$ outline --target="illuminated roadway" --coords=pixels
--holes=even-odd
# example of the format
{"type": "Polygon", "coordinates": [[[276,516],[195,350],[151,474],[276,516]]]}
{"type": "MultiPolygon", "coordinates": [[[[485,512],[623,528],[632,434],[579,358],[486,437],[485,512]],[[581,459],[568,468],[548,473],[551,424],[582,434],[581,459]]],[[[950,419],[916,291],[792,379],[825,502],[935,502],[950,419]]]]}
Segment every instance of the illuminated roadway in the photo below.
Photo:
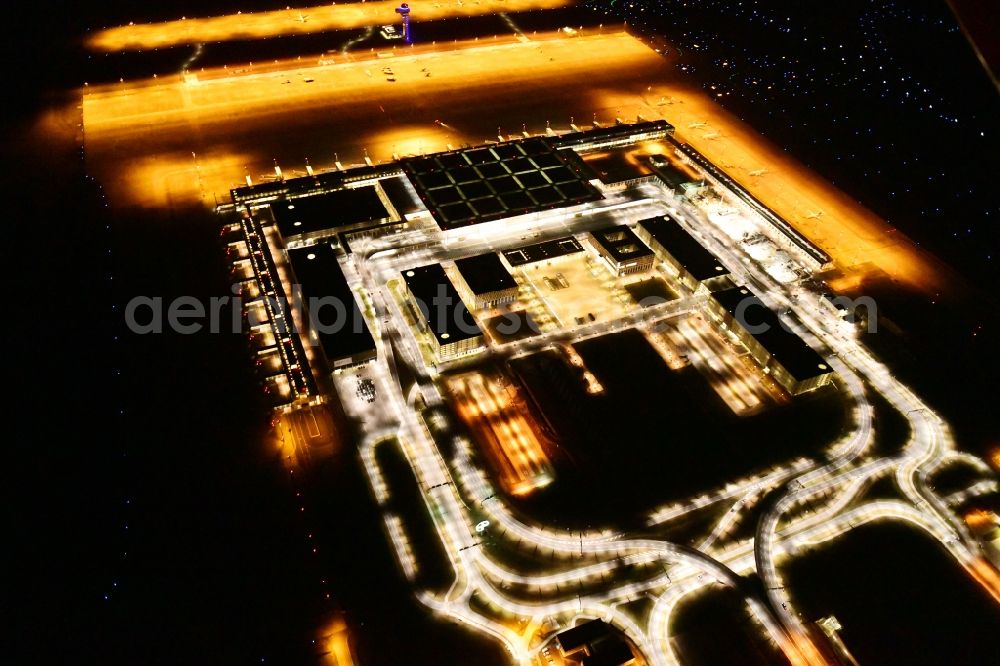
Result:
{"type": "MultiPolygon", "coordinates": [[[[962,523],[928,487],[924,469],[954,447],[947,425],[909,390],[899,382],[859,344],[845,335],[838,321],[821,315],[818,306],[814,311],[796,306],[798,302],[785,286],[779,284],[751,263],[739,261],[732,251],[720,243],[706,243],[723,258],[730,258],[730,268],[739,265],[750,283],[762,284],[766,289],[760,295],[767,300],[769,296],[781,307],[793,309],[803,323],[837,355],[829,360],[842,379],[849,379],[854,372],[846,371],[845,363],[908,419],[913,433],[901,457],[877,460],[866,466],[853,466],[852,462],[863,453],[872,436],[871,409],[864,398],[863,389],[854,381],[846,382],[858,404],[865,406],[854,414],[861,416],[860,427],[839,457],[826,465],[799,477],[787,485],[788,491],[760,520],[755,541],[756,570],[763,579],[774,608],[797,641],[804,640],[804,630],[783,587],[774,561],[782,547],[775,534],[782,514],[805,499],[847,486],[849,491],[868,476],[895,467],[897,484],[915,507],[879,515],[908,521],[924,529],[946,546],[958,562],[971,572],[981,557],[975,554],[978,549],[962,523]]],[[[831,511],[810,521],[829,527],[845,520],[831,511]]],[[[998,589],[994,587],[990,592],[997,596],[998,589]]]]}
{"type": "MultiPolygon", "coordinates": [[[[829,361],[853,405],[854,429],[830,447],[834,459],[822,465],[795,462],[751,482],[715,495],[713,501],[738,498],[698,550],[658,539],[634,539],[614,531],[566,533],[522,522],[498,498],[486,472],[475,465],[470,443],[457,441],[455,458],[445,461],[426,427],[396,383],[393,356],[401,350],[424,377],[417,386],[430,407],[441,403],[432,379],[441,368],[425,367],[411,337],[390,323],[403,320],[385,284],[403,268],[513,244],[537,227],[552,235],[583,231],[589,223],[566,215],[500,231],[478,231],[444,245],[431,231],[408,234],[409,250],[394,237],[392,249],[376,249],[380,241],[365,242],[355,254],[361,278],[376,302],[376,312],[396,315],[380,319],[387,371],[384,378],[398,437],[418,479],[457,578],[451,590],[444,597],[421,592],[420,599],[432,609],[498,637],[520,664],[529,661],[539,648],[506,623],[482,615],[469,604],[474,592],[513,618],[529,618],[536,624],[551,616],[601,617],[619,627],[642,649],[652,664],[679,663],[668,640],[670,615],[683,598],[707,586],[721,583],[743,595],[755,621],[794,664],[827,663],[809,637],[777,570],[778,559],[803,547],[829,540],[858,525],[877,520],[898,520],[922,529],[945,545],[954,558],[984,585],[997,585],[982,573],[977,547],[962,524],[926,485],[926,473],[945,456],[957,455],[946,424],[873,358],[835,316],[815,298],[806,298],[802,286],[779,284],[760,267],[719,239],[696,213],[674,203],[667,204],[740,280],[752,286],[770,305],[794,311],[802,325],[795,326],[805,338],[830,350],[829,361]],[[485,514],[494,536],[569,560],[552,572],[531,574],[509,569],[493,559],[476,534],[474,524],[485,514]],[[892,459],[869,456],[875,433],[865,387],[880,393],[911,422],[912,435],[901,456],[892,459]],[[515,597],[505,588],[516,585],[553,591],[612,574],[620,560],[635,563],[661,562],[665,573],[641,581],[609,583],[601,590],[545,602],[515,597]],[[750,502],[782,482],[781,496],[760,519],[753,540],[717,546],[750,502]],[[870,501],[857,504],[857,499],[872,480],[892,473],[908,501],[870,501]],[[643,594],[656,598],[646,626],[641,626],[615,606],[643,594]],[[766,600],[750,595],[741,576],[756,571],[765,583],[766,600]],[[790,515],[805,499],[824,502],[816,512],[790,515]]],[[[553,341],[636,325],[632,314],[618,320],[510,345],[525,352],[544,347],[553,341]]],[[[386,433],[371,434],[362,449],[365,466],[380,502],[389,495],[369,449],[386,433]]]]}
{"type": "MultiPolygon", "coordinates": [[[[468,598],[473,588],[489,597],[491,601],[515,615],[537,616],[557,612],[580,611],[586,608],[600,617],[613,617],[639,646],[647,643],[645,632],[606,604],[574,598],[558,604],[536,604],[518,603],[507,599],[480,574],[483,569],[502,582],[526,582],[542,586],[568,582],[593,575],[593,567],[585,567],[578,571],[534,578],[512,574],[493,564],[479,565],[485,559],[472,537],[471,520],[451,478],[451,473],[397,387],[390,386],[394,413],[401,423],[398,433],[419,480],[431,515],[436,517],[444,543],[452,545],[451,562],[457,574],[456,587],[447,602],[423,596],[423,601],[436,610],[447,612],[461,621],[483,628],[483,620],[471,618],[468,598]]],[[[738,585],[737,578],[712,559],[686,548],[652,540],[619,542],[606,535],[597,538],[550,533],[519,523],[508,512],[493,508],[498,502],[491,501],[489,508],[483,507],[504,530],[521,540],[556,552],[569,554],[588,553],[617,555],[632,552],[655,551],[660,556],[688,560],[693,570],[708,569],[714,574],[713,579],[726,580],[732,585],[738,585]]],[[[378,312],[387,312],[393,300],[383,285],[398,273],[398,257],[412,254],[398,248],[394,251],[381,251],[382,259],[388,259],[381,275],[374,283],[378,312]]],[[[457,469],[466,470],[462,478],[474,498],[493,495],[480,469],[473,471],[466,461],[456,460],[457,469]]],[[[489,632],[501,639],[520,662],[526,657],[525,646],[508,632],[492,626],[489,632]]],[[[388,492],[370,454],[364,452],[363,457],[377,495],[385,497],[388,492]]],[[[615,590],[617,594],[632,594],[661,586],[669,581],[668,576],[636,586],[627,584],[615,590]]],[[[406,266],[428,259],[428,249],[416,251],[419,258],[408,256],[406,266]]],[[[388,344],[382,345],[392,375],[394,351],[388,344]]],[[[359,263],[361,274],[370,274],[368,266],[378,251],[359,263]]],[[[384,320],[383,340],[396,335],[389,330],[391,319],[384,320]]],[[[419,362],[419,352],[411,349],[409,363],[419,362]]],[[[380,434],[368,438],[362,451],[367,451],[380,434]]],[[[508,238],[513,241],[521,230],[515,230],[508,238]]],[[[439,260],[443,257],[443,250],[431,256],[439,260]]]]}

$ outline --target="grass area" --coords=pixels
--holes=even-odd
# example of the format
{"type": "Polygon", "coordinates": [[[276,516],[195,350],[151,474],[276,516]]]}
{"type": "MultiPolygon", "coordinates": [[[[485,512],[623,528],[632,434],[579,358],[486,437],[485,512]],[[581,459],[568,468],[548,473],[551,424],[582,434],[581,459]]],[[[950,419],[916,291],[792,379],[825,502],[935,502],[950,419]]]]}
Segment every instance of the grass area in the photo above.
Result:
{"type": "Polygon", "coordinates": [[[931,476],[930,481],[931,486],[938,494],[946,496],[968,488],[984,478],[983,473],[964,461],[956,461],[946,465],[931,476]]]}
{"type": "Polygon", "coordinates": [[[397,441],[393,440],[381,443],[376,450],[376,461],[389,488],[390,497],[385,508],[401,517],[406,536],[413,551],[417,567],[416,584],[420,587],[439,592],[446,591],[454,579],[454,573],[443,544],[439,537],[429,510],[423,499],[416,479],[397,441]]]}
{"type": "Polygon", "coordinates": [[[868,488],[864,490],[856,501],[857,504],[871,501],[882,500],[901,500],[906,501],[904,495],[899,489],[894,476],[890,474],[882,477],[873,482],[868,488]]]}
{"type": "Polygon", "coordinates": [[[643,596],[617,606],[618,610],[625,614],[641,625],[645,625],[655,603],[653,599],[647,596],[643,596]]]}
{"type": "MultiPolygon", "coordinates": [[[[562,600],[571,595],[587,596],[600,594],[629,583],[639,583],[655,579],[665,573],[661,563],[657,562],[631,565],[619,562],[615,568],[594,579],[563,584],[555,588],[545,588],[517,583],[504,586],[504,591],[515,599],[527,603],[542,603],[562,600]]],[[[573,566],[580,566],[575,561],[573,566]]]]}
{"type": "Polygon", "coordinates": [[[681,545],[694,545],[710,534],[714,526],[726,514],[734,500],[730,500],[713,504],[687,513],[682,516],[652,530],[656,538],[664,539],[681,545]]]}
{"type": "Polygon", "coordinates": [[[861,664],[1000,664],[1000,645],[987,637],[1000,635],[1000,609],[984,589],[974,582],[931,537],[902,524],[882,523],[862,526],[844,536],[782,565],[783,574],[798,608],[809,621],[833,614],[844,627],[839,633],[847,647],[861,664]]]}
{"type": "Polygon", "coordinates": [[[987,455],[996,445],[996,434],[1000,429],[1000,411],[995,408],[995,391],[982,390],[994,383],[1000,367],[1000,356],[996,352],[1000,319],[997,309],[984,306],[981,296],[971,295],[965,303],[936,298],[933,302],[892,282],[865,284],[865,294],[877,301],[878,325],[876,332],[864,332],[860,339],[891,369],[894,376],[909,387],[933,409],[948,421],[961,448],[979,455],[987,455]]]}

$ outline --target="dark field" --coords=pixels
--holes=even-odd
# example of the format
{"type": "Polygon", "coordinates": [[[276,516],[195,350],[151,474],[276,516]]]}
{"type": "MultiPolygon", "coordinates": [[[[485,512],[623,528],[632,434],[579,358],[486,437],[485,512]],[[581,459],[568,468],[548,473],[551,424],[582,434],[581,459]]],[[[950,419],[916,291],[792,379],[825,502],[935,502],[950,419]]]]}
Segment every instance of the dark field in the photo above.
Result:
{"type": "Polygon", "coordinates": [[[634,329],[585,341],[574,346],[605,389],[605,394],[589,395],[572,367],[551,351],[512,361],[511,365],[557,434],[564,456],[557,470],[557,481],[550,488],[519,504],[529,512],[559,523],[596,525],[629,520],[656,505],[711,490],[746,474],[800,456],[817,456],[847,427],[845,406],[839,392],[832,387],[748,418],[735,417],[694,368],[672,372],[640,333],[634,329]]]}
{"type": "Polygon", "coordinates": [[[675,610],[670,629],[672,645],[685,666],[715,666],[723,663],[729,666],[768,666],[788,663],[784,656],[762,636],[762,630],[751,622],[745,603],[737,594],[727,588],[715,587],[684,600],[675,610]]]}
{"type": "Polygon", "coordinates": [[[907,665],[968,664],[994,664],[1000,662],[1000,646],[990,638],[1000,633],[1000,610],[983,589],[973,582],[933,540],[906,526],[887,524],[878,526],[864,526],[834,542],[784,565],[785,579],[800,610],[809,621],[833,614],[844,627],[839,636],[861,664],[907,665]]]}

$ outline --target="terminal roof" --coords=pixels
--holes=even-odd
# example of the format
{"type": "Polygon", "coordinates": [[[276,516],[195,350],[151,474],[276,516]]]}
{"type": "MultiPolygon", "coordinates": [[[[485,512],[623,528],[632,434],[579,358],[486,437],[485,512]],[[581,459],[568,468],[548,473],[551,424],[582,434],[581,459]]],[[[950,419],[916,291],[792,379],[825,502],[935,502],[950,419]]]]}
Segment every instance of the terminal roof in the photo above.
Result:
{"type": "Polygon", "coordinates": [[[531,138],[499,144],[470,148],[407,159],[402,162],[402,168],[441,229],[448,230],[543,210],[570,206],[603,198],[574,160],[569,160],[542,138],[531,138]]]}
{"type": "Polygon", "coordinates": [[[328,230],[334,231],[346,226],[386,219],[390,216],[372,185],[354,188],[348,188],[277,201],[271,204],[272,213],[282,238],[328,230]]]}
{"type": "Polygon", "coordinates": [[[405,284],[417,303],[421,315],[441,346],[482,335],[481,330],[466,305],[462,300],[440,264],[431,264],[411,269],[404,270],[402,274],[405,284]]]}
{"type": "Polygon", "coordinates": [[[424,210],[422,206],[411,186],[404,176],[381,179],[380,183],[384,190],[389,200],[400,216],[405,216],[424,210]]]}
{"type": "Polygon", "coordinates": [[[676,220],[669,216],[661,216],[640,220],[637,224],[642,227],[689,273],[699,282],[717,276],[727,275],[729,271],[724,267],[717,257],[705,248],[680,225],[676,220]]]}
{"type": "Polygon", "coordinates": [[[375,342],[339,263],[334,249],[328,242],[314,245],[288,250],[289,261],[296,280],[300,286],[302,298],[328,361],[332,362],[347,357],[374,350],[375,342]],[[315,303],[320,306],[309,311],[311,303],[315,303]]]}
{"type": "Polygon", "coordinates": [[[832,371],[821,356],[797,335],[786,328],[777,315],[746,287],[734,287],[711,294],[713,298],[748,331],[771,355],[782,366],[799,381],[826,374],[832,371]]]}
{"type": "Polygon", "coordinates": [[[456,260],[456,266],[472,293],[479,295],[518,287],[517,283],[503,264],[495,252],[491,252],[456,260]]]}

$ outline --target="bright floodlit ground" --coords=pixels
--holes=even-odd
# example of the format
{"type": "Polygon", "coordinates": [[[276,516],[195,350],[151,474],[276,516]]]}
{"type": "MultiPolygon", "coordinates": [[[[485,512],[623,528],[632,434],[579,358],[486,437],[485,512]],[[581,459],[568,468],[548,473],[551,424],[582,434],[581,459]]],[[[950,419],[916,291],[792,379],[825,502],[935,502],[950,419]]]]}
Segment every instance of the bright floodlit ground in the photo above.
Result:
{"type": "Polygon", "coordinates": [[[272,176],[276,161],[286,176],[303,174],[307,158],[315,168],[361,162],[366,154],[374,160],[388,160],[394,156],[438,151],[465,143],[476,144],[504,135],[542,131],[548,120],[555,129],[567,129],[571,118],[581,127],[599,121],[665,118],[677,127],[677,135],[713,160],[831,254],[839,267],[858,281],[874,270],[933,293],[946,289],[937,264],[875,216],[716,105],[711,99],[681,83],[670,62],[622,31],[599,31],[572,37],[559,34],[536,35],[528,42],[505,37],[444,45],[424,45],[336,58],[332,65],[304,59],[213,69],[182,75],[84,88],[82,110],[89,169],[108,186],[112,202],[122,205],[166,206],[200,201],[209,205],[226,200],[230,187],[272,176]]]}
{"type": "MultiPolygon", "coordinates": [[[[399,17],[395,10],[403,0],[377,0],[370,2],[339,4],[284,9],[272,11],[201,18],[180,18],[175,21],[147,24],[133,24],[101,30],[87,40],[86,45],[93,50],[109,52],[124,50],[163,48],[177,45],[247,39],[261,39],[289,35],[298,35],[399,23],[399,17]]],[[[568,0],[439,0],[432,3],[422,3],[416,14],[422,22],[503,12],[522,12],[534,10],[561,8],[570,4],[568,0]]]]}

